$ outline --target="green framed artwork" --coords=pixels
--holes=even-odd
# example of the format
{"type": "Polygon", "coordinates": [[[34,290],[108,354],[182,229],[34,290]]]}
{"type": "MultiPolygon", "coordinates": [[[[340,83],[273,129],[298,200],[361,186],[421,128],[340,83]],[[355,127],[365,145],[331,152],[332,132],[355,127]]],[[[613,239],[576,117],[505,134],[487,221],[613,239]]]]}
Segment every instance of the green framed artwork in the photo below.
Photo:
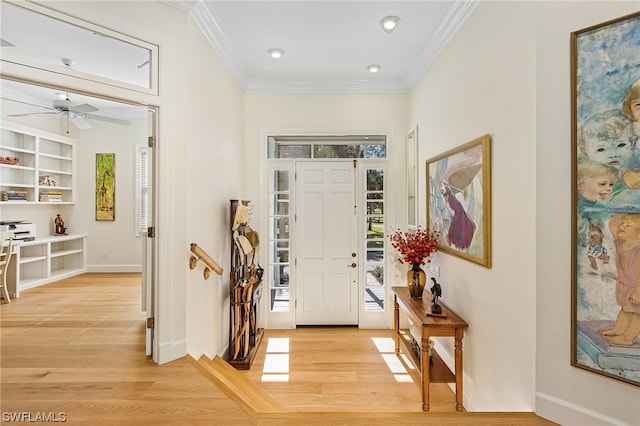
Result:
{"type": "Polygon", "coordinates": [[[96,198],[95,209],[97,221],[115,221],[115,153],[96,153],[96,198]]]}
{"type": "Polygon", "coordinates": [[[640,154],[638,142],[640,134],[640,12],[571,33],[572,125],[572,216],[572,276],[571,365],[640,387],[640,154]]]}

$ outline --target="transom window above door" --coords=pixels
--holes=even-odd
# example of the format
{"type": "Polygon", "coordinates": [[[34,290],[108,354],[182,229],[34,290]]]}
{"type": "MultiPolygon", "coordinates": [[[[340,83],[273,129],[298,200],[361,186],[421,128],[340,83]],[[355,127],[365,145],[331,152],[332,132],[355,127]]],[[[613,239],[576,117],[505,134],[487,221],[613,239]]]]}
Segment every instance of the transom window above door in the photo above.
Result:
{"type": "Polygon", "coordinates": [[[44,6],[30,2],[21,2],[17,5],[3,0],[0,4],[0,38],[2,50],[2,64],[13,63],[81,78],[154,95],[158,95],[158,46],[95,24],[70,16],[44,6]]]}
{"type": "Polygon", "coordinates": [[[268,159],[314,159],[347,158],[386,159],[386,135],[331,135],[327,136],[268,136],[268,159]]]}

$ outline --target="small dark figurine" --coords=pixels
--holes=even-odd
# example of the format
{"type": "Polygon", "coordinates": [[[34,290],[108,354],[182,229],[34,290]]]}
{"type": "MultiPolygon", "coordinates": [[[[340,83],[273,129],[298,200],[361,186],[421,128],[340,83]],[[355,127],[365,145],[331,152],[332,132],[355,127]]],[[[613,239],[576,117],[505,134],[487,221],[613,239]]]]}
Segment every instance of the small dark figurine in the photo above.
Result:
{"type": "Polygon", "coordinates": [[[437,300],[441,297],[442,293],[442,291],[441,287],[439,283],[437,283],[436,279],[432,277],[431,279],[434,283],[430,290],[432,294],[433,298],[433,302],[431,308],[432,313],[435,314],[441,314],[442,312],[442,308],[437,302],[437,300]]]}
{"type": "Polygon", "coordinates": [[[66,229],[64,225],[64,222],[60,214],[57,214],[55,220],[54,219],[55,227],[55,235],[66,235],[66,229]]]}

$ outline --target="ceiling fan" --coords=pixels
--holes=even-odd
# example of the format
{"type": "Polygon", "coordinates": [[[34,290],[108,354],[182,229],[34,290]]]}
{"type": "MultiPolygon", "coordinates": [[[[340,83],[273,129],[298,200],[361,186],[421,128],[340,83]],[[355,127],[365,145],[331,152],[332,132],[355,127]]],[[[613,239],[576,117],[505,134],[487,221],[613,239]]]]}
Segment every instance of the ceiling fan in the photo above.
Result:
{"type": "MultiPolygon", "coordinates": [[[[60,115],[67,118],[67,134],[68,132],[68,123],[70,122],[80,129],[92,128],[87,119],[99,120],[116,124],[127,125],[131,123],[126,120],[99,115],[91,114],[99,109],[87,103],[75,105],[69,100],[68,92],[63,94],[65,99],[53,100],[51,107],[39,105],[27,102],[1,97],[1,99],[22,104],[36,107],[44,109],[46,111],[39,112],[15,114],[10,114],[7,116],[15,117],[19,117],[35,115],[60,115]]],[[[74,61],[70,58],[64,57],[60,59],[66,68],[70,69],[74,61]]]]}
{"type": "Polygon", "coordinates": [[[67,118],[73,124],[80,129],[92,128],[90,124],[87,120],[98,120],[123,125],[128,125],[131,123],[126,120],[93,114],[99,109],[87,103],[75,105],[67,98],[63,100],[54,100],[50,107],[2,97],[2,99],[9,101],[40,108],[46,111],[28,113],[14,114],[8,114],[12,117],[19,117],[35,115],[60,115],[67,118]]]}

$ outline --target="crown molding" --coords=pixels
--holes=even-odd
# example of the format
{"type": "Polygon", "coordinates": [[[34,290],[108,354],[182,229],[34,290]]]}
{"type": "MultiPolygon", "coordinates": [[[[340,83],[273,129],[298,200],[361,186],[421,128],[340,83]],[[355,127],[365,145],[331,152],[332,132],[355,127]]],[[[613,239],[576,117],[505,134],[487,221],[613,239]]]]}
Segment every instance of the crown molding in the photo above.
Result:
{"type": "Polygon", "coordinates": [[[246,71],[232,48],[220,26],[216,17],[208,7],[201,1],[197,1],[195,5],[191,10],[189,14],[200,29],[232,76],[241,87],[246,90],[249,85],[250,79],[246,71]]]}
{"type": "Polygon", "coordinates": [[[252,79],[246,89],[247,93],[301,93],[320,94],[343,93],[366,93],[370,94],[375,93],[408,93],[403,81],[397,80],[358,80],[344,81],[340,80],[328,81],[298,81],[264,80],[252,79]]]}
{"type": "Polygon", "coordinates": [[[194,8],[198,0],[161,0],[161,2],[169,6],[179,10],[187,14],[194,8]]]}
{"type": "Polygon", "coordinates": [[[454,35],[459,29],[478,4],[479,0],[463,0],[454,2],[439,26],[434,35],[423,48],[421,52],[407,71],[405,81],[405,86],[410,90],[414,87],[454,35]]]}

